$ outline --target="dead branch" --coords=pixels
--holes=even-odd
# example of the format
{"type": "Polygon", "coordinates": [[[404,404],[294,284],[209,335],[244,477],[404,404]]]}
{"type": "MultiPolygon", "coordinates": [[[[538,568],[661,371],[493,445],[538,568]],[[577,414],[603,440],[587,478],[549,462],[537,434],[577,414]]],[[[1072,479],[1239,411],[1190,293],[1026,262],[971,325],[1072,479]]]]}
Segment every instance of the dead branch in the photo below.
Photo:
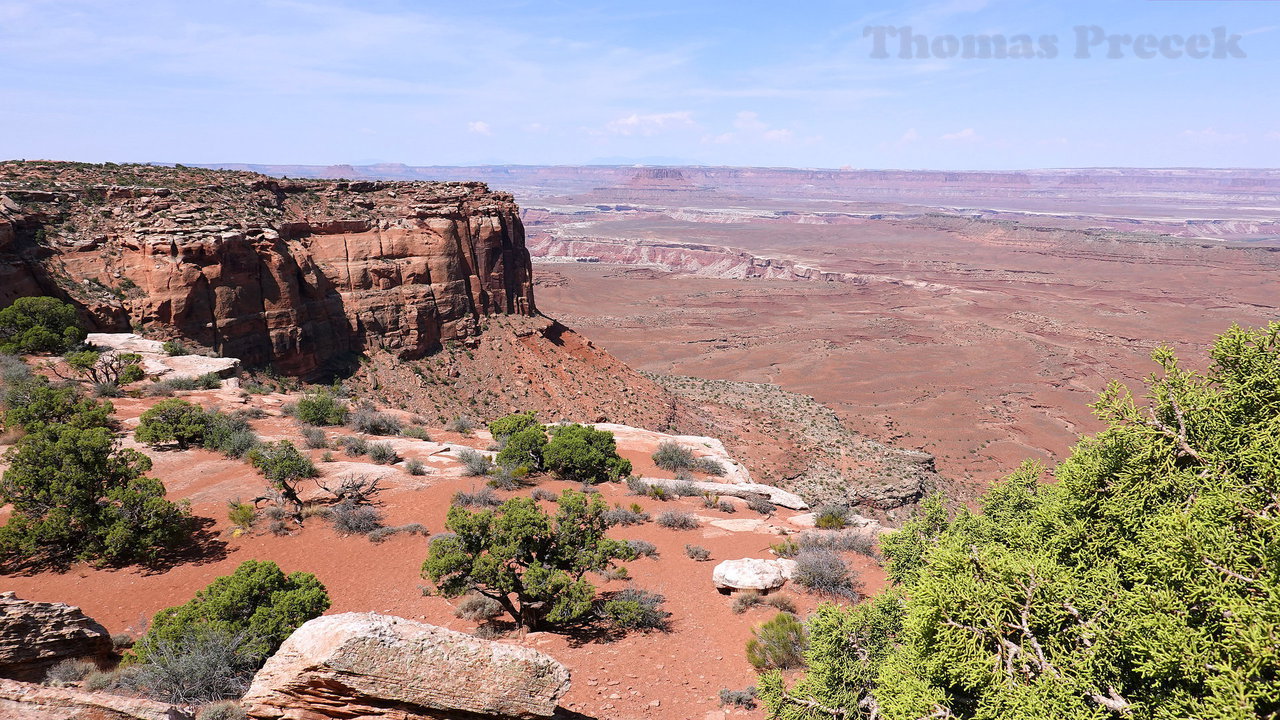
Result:
{"type": "Polygon", "coordinates": [[[322,480],[318,480],[316,485],[333,496],[336,503],[371,504],[374,496],[383,489],[379,486],[380,478],[361,475],[351,475],[339,479],[339,485],[335,488],[325,484],[322,480]]]}

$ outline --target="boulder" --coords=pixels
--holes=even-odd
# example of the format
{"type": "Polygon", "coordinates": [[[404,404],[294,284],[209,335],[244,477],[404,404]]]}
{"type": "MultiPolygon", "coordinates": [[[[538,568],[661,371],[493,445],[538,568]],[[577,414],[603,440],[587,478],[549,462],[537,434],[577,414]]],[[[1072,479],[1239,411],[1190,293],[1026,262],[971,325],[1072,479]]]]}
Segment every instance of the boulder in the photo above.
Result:
{"type": "Polygon", "coordinates": [[[46,603],[23,601],[11,592],[0,593],[0,677],[36,681],[43,680],[48,669],[64,659],[83,658],[99,662],[106,659],[112,651],[110,635],[104,627],[82,613],[79,608],[60,603],[46,603]]]}
{"type": "Polygon", "coordinates": [[[724,592],[734,590],[749,590],[768,591],[781,587],[792,575],[796,567],[796,562],[789,559],[774,559],[770,560],[747,558],[720,562],[713,570],[713,580],[718,590],[724,592]]]}
{"type": "Polygon", "coordinates": [[[348,613],[315,618],[297,629],[257,674],[243,701],[250,717],[262,720],[415,720],[419,718],[550,718],[571,683],[568,670],[556,660],[534,649],[493,642],[416,621],[373,613],[348,613]]]}
{"type": "Polygon", "coordinates": [[[101,693],[91,693],[69,688],[57,688],[10,680],[0,680],[0,720],[192,720],[193,715],[185,710],[167,704],[149,700],[101,693]]]}

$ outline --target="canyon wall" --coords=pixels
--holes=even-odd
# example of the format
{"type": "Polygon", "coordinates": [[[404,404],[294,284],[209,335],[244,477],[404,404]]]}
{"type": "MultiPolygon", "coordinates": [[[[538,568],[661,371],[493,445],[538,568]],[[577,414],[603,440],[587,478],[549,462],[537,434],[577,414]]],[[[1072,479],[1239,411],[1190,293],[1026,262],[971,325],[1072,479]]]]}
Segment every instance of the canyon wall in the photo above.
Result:
{"type": "Polygon", "coordinates": [[[535,315],[529,255],[517,206],[510,195],[491,191],[481,183],[302,181],[277,180],[251,173],[143,166],[94,166],[66,163],[0,163],[0,280],[0,307],[23,295],[52,294],[73,301],[97,330],[143,329],[150,337],[180,337],[254,366],[271,366],[285,374],[312,377],[347,366],[365,350],[388,350],[405,359],[421,358],[444,343],[477,335],[487,315],[535,315]]]}

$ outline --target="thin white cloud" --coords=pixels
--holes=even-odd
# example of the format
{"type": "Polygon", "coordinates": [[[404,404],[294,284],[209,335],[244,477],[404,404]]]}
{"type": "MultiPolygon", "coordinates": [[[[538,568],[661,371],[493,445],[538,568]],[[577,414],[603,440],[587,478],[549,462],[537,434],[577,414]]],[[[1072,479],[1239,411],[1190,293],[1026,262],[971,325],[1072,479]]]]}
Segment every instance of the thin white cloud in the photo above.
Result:
{"type": "Polygon", "coordinates": [[[467,124],[468,131],[472,133],[488,136],[492,135],[492,130],[490,126],[487,122],[478,120],[469,122],[467,124]]]}
{"type": "Polygon", "coordinates": [[[1247,138],[1242,134],[1226,132],[1221,132],[1212,127],[1207,127],[1200,130],[1185,130],[1179,135],[1195,142],[1210,144],[1235,143],[1243,142],[1247,138]]]}
{"type": "Polygon", "coordinates": [[[690,111],[679,111],[677,112],[642,114],[635,113],[613,120],[606,124],[605,131],[611,134],[627,136],[650,136],[675,129],[689,128],[697,126],[690,111]]]}
{"type": "Polygon", "coordinates": [[[966,128],[958,132],[943,134],[939,139],[949,142],[975,142],[981,140],[981,136],[972,128],[966,128]]]}

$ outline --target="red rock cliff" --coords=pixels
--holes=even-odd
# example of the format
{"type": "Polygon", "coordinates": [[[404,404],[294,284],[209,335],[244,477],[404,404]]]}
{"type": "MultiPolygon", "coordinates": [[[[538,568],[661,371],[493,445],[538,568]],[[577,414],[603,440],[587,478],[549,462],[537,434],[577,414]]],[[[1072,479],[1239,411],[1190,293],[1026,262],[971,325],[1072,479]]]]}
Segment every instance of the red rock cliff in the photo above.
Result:
{"type": "Polygon", "coordinates": [[[140,324],[150,336],[185,338],[252,365],[271,365],[287,375],[314,376],[347,363],[365,349],[389,349],[405,359],[423,356],[444,342],[478,334],[483,317],[498,314],[534,315],[530,260],[517,207],[509,194],[492,192],[481,183],[287,181],[249,173],[141,166],[92,166],[64,163],[0,163],[0,277],[13,279],[0,287],[0,306],[37,291],[73,299],[98,328],[121,330],[140,324]]]}

